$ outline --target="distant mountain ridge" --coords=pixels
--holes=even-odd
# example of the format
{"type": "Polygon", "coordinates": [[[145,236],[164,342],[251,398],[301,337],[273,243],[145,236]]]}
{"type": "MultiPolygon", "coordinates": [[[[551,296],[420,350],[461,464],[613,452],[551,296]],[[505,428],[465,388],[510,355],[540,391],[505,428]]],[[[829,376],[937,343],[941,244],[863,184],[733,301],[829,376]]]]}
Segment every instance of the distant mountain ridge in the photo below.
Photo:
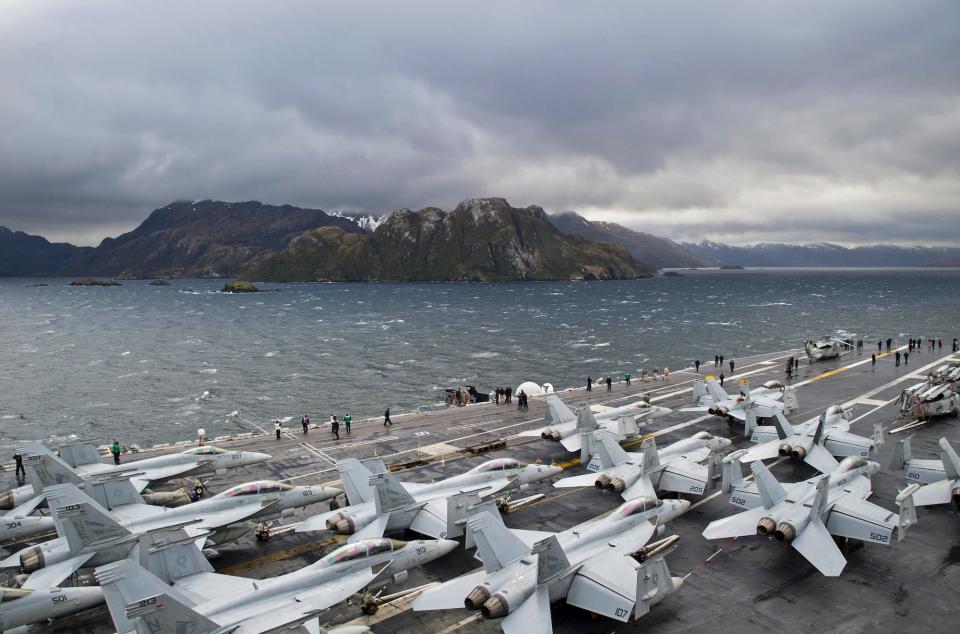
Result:
{"type": "Polygon", "coordinates": [[[636,259],[658,268],[681,267],[708,267],[717,266],[721,263],[714,258],[696,253],[677,243],[665,238],[661,238],[647,233],[635,231],[615,223],[591,221],[573,211],[549,215],[549,221],[563,233],[578,235],[601,242],[616,244],[624,248],[636,259]]]}
{"type": "Polygon", "coordinates": [[[254,280],[281,281],[493,281],[520,280],[621,279],[650,276],[655,272],[653,268],[637,262],[621,247],[563,234],[550,223],[543,209],[536,206],[515,209],[503,198],[466,199],[450,212],[431,207],[416,211],[402,209],[390,214],[368,235],[349,234],[330,227],[308,231],[294,240],[283,251],[254,264],[244,271],[244,276],[254,280]]]}
{"type": "Polygon", "coordinates": [[[960,258],[960,247],[927,247],[923,246],[905,247],[886,245],[863,246],[850,248],[830,243],[819,243],[800,245],[776,243],[760,243],[755,245],[739,247],[710,241],[703,241],[697,244],[683,243],[683,247],[692,252],[727,265],[750,267],[778,266],[787,267],[835,267],[938,266],[960,258]]]}

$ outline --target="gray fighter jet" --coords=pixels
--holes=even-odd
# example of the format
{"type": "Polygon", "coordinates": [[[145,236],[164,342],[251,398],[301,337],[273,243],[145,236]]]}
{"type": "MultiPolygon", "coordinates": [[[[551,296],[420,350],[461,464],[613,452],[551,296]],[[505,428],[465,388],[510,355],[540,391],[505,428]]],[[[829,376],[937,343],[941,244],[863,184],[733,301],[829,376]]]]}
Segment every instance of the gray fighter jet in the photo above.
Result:
{"type": "Polygon", "coordinates": [[[778,412],[789,414],[798,407],[795,392],[788,389],[777,381],[768,381],[763,387],[750,390],[748,379],[741,379],[739,395],[733,396],[728,394],[713,376],[708,376],[703,380],[696,380],[693,387],[693,406],[683,408],[679,411],[692,412],[705,412],[732,420],[746,421],[746,412],[751,409],[757,418],[771,418],[778,412]]]}
{"type": "Polygon", "coordinates": [[[548,411],[545,418],[550,424],[544,427],[520,432],[517,436],[528,437],[540,437],[547,440],[558,441],[569,451],[579,451],[581,447],[581,433],[603,428],[621,439],[636,438],[640,433],[640,425],[670,413],[671,409],[652,405],[644,399],[621,407],[610,408],[599,405],[589,406],[583,403],[577,406],[576,413],[570,410],[557,395],[552,394],[546,396],[548,411]]]}
{"type": "MultiPolygon", "coordinates": [[[[229,451],[213,446],[204,446],[187,449],[180,452],[138,460],[134,463],[139,473],[133,480],[138,491],[142,491],[152,482],[160,482],[174,478],[215,474],[224,472],[228,469],[253,465],[271,459],[268,454],[256,452],[229,451]]],[[[105,463],[95,445],[88,443],[70,443],[60,447],[60,458],[81,476],[112,472],[128,469],[130,465],[119,466],[105,463]]],[[[32,486],[27,485],[6,491],[0,492],[0,509],[12,509],[31,500],[37,496],[32,486]]],[[[21,454],[51,452],[45,446],[35,443],[21,449],[21,454]]]]}
{"type": "Polygon", "coordinates": [[[290,513],[295,509],[331,498],[340,493],[338,489],[297,486],[271,481],[254,482],[237,485],[209,499],[176,508],[158,507],[131,502],[138,494],[129,480],[109,480],[104,485],[103,499],[111,501],[111,507],[105,507],[72,484],[64,484],[45,488],[44,493],[51,507],[59,538],[23,549],[0,562],[0,568],[19,566],[22,572],[30,575],[22,587],[29,589],[54,587],[81,567],[101,565],[126,557],[134,547],[138,533],[195,519],[200,520],[189,529],[197,532],[208,531],[204,541],[212,545],[224,544],[248,534],[254,527],[250,520],[264,520],[290,513]],[[110,510],[116,502],[117,514],[110,510]]]}
{"type": "Polygon", "coordinates": [[[824,474],[835,468],[836,462],[833,457],[860,456],[866,458],[886,439],[881,425],[875,425],[873,438],[864,437],[849,432],[851,412],[834,404],[819,416],[793,426],[781,412],[773,416],[774,425],[757,426],[754,411],[747,410],[746,430],[751,441],[760,444],[747,450],[739,459],[745,463],[777,457],[788,457],[806,462],[824,474]]]}
{"type": "Polygon", "coordinates": [[[0,588],[0,631],[7,632],[33,624],[69,615],[98,605],[104,601],[102,589],[96,586],[82,587],[48,588],[34,590],[4,587],[0,588]]]}
{"type": "Polygon", "coordinates": [[[643,616],[655,604],[680,587],[681,579],[671,577],[663,557],[665,552],[649,551],[645,560],[638,561],[630,555],[642,550],[654,535],[664,530],[664,524],[688,510],[690,503],[683,500],[659,500],[655,498],[638,498],[624,503],[611,514],[558,533],[507,529],[497,513],[483,511],[468,518],[468,546],[474,542],[484,568],[429,589],[413,602],[413,609],[418,611],[463,608],[480,610],[485,619],[502,619],[500,626],[506,634],[549,634],[552,630],[550,603],[565,599],[568,604],[624,622],[643,616]]]}
{"type": "Polygon", "coordinates": [[[908,481],[923,484],[914,496],[914,503],[919,506],[946,504],[952,501],[960,508],[960,458],[946,438],[940,438],[939,443],[941,460],[919,459],[912,458],[909,438],[899,441],[895,449],[891,468],[897,470],[906,469],[906,477],[908,481]]]}
{"type": "MultiPolygon", "coordinates": [[[[295,631],[302,625],[308,633],[318,631],[318,614],[364,590],[406,580],[408,570],[439,558],[452,551],[459,544],[452,540],[421,540],[406,542],[388,539],[372,539],[341,546],[314,564],[284,575],[262,580],[218,574],[195,546],[195,540],[178,527],[170,531],[161,531],[140,537],[140,563],[127,559],[97,568],[96,577],[102,586],[117,632],[173,633],[186,632],[197,634],[228,632],[247,634],[266,632],[295,631]]],[[[340,633],[369,631],[366,627],[344,627],[330,631],[340,633]]]]}
{"type": "Polygon", "coordinates": [[[355,459],[340,460],[337,464],[350,506],[309,517],[297,527],[296,532],[329,530],[350,536],[350,542],[383,536],[385,532],[408,529],[435,538],[455,537],[462,534],[464,495],[477,494],[484,498],[511,493],[525,488],[531,483],[552,477],[563,471],[560,467],[537,464],[524,464],[512,458],[499,458],[484,462],[464,473],[432,483],[399,482],[377,461],[362,463],[355,459]],[[371,472],[367,465],[373,466],[377,473],[371,472]]]}
{"type": "Polygon", "coordinates": [[[751,535],[770,536],[790,544],[825,576],[839,576],[847,562],[832,536],[889,545],[896,528],[898,541],[905,537],[907,529],[917,521],[912,495],[919,487],[913,484],[898,495],[899,515],[866,501],[872,491],[870,476],[879,470],[879,465],[858,456],[847,457],[827,474],[796,483],[780,484],[761,461],[752,463],[751,468],[755,482],[749,483],[742,478],[737,454],[732,454],[724,460],[723,491],[731,491],[730,503],[750,510],[710,523],[702,534],[708,539],[721,539],[751,535]]]}
{"type": "Polygon", "coordinates": [[[624,499],[656,495],[656,490],[671,491],[683,493],[703,494],[709,486],[712,479],[710,467],[700,464],[713,453],[731,445],[731,440],[702,431],[658,450],[653,438],[643,441],[640,453],[627,453],[617,442],[614,436],[605,431],[598,431],[591,434],[584,434],[584,450],[581,457],[582,463],[588,460],[587,469],[590,473],[561,479],[553,485],[558,488],[594,486],[598,489],[619,493],[624,499]]]}

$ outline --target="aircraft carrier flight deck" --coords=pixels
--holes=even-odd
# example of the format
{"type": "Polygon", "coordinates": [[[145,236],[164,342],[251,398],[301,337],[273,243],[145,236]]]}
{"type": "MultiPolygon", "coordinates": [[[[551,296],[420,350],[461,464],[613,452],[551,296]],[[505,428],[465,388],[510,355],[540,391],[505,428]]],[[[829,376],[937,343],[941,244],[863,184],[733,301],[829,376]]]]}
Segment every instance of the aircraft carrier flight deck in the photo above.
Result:
{"type": "MultiPolygon", "coordinates": [[[[767,536],[710,541],[700,535],[709,522],[740,511],[715,489],[704,496],[686,496],[692,503],[688,512],[668,524],[665,535],[680,535],[676,548],[666,559],[672,575],[684,578],[683,586],[634,623],[623,624],[559,603],[552,606],[555,632],[763,632],[953,631],[960,585],[960,517],[954,504],[917,508],[918,522],[903,541],[887,546],[868,544],[845,552],[848,564],[839,578],[824,577],[794,549],[767,536]]],[[[271,421],[256,421],[270,432],[215,444],[222,447],[270,453],[270,461],[208,479],[205,484],[212,493],[247,480],[278,479],[297,484],[337,485],[336,459],[380,457],[402,481],[426,482],[459,473],[490,458],[507,456],[563,466],[563,477],[586,472],[577,454],[566,452],[560,443],[514,434],[544,425],[544,399],[531,396],[528,409],[485,403],[393,417],[393,426],[385,428],[379,419],[355,421],[351,435],[334,440],[326,423],[303,435],[298,424],[287,425],[280,441],[274,438],[271,421]]],[[[860,354],[852,352],[833,360],[809,363],[798,349],[737,360],[736,373],[725,378],[725,389],[733,394],[742,378],[755,388],[772,379],[784,381],[784,361],[793,354],[801,358],[798,375],[786,382],[796,393],[800,408],[788,417],[797,422],[813,418],[832,404],[852,409],[852,432],[869,437],[878,422],[888,430],[887,440],[871,458],[883,466],[873,480],[872,502],[895,512],[895,497],[905,486],[904,472],[889,469],[895,441],[910,435],[914,458],[936,458],[941,436],[960,448],[960,428],[955,417],[942,417],[899,433],[888,432],[912,421],[898,418],[897,401],[903,390],[959,354],[922,350],[910,355],[910,365],[895,366],[892,353],[879,355],[873,366],[870,346],[860,354]]],[[[734,440],[727,452],[752,446],[743,436],[743,425],[706,413],[678,411],[690,403],[693,380],[719,372],[711,360],[694,373],[692,368],[670,374],[669,381],[614,383],[610,391],[598,383],[591,392],[576,388],[558,394],[571,409],[580,401],[617,407],[649,394],[653,403],[674,411],[642,428],[662,446],[702,429],[734,440]]],[[[212,563],[218,572],[260,578],[276,576],[313,563],[347,539],[339,534],[290,532],[262,541],[251,536],[222,548],[212,563]]],[[[513,528],[559,531],[611,511],[622,502],[619,495],[592,488],[561,489],[544,480],[513,497],[544,496],[503,514],[505,524],[513,528]]],[[[500,632],[499,624],[466,609],[417,613],[411,609],[412,595],[382,603],[374,615],[363,614],[357,601],[334,608],[321,618],[321,624],[367,624],[376,632],[500,632]]],[[[479,568],[472,551],[461,549],[411,572],[404,583],[387,587],[385,594],[447,580],[479,568]]],[[[31,632],[114,632],[106,607],[100,607],[42,626],[31,626],[31,632]]],[[[801,481],[816,474],[810,466],[779,458],[769,465],[780,482],[801,481]]],[[[307,515],[327,509],[325,504],[283,519],[283,524],[301,522],[307,515]]],[[[124,456],[124,464],[165,450],[158,449],[124,456]]],[[[637,451],[639,439],[624,445],[637,451]]]]}

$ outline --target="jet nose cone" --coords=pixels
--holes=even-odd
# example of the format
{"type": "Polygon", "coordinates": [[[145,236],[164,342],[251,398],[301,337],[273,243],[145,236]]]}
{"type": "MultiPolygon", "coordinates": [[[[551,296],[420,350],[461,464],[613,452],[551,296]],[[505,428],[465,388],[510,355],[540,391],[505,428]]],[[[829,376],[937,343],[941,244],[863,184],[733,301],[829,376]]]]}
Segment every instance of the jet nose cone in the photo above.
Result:
{"type": "Polygon", "coordinates": [[[244,452],[244,458],[243,463],[249,465],[256,464],[264,462],[271,459],[271,455],[265,453],[259,452],[244,452]]]}
{"type": "Polygon", "coordinates": [[[872,475],[880,471],[880,464],[874,461],[867,461],[867,472],[872,475]]]}
{"type": "Polygon", "coordinates": [[[555,465],[550,465],[545,468],[545,477],[547,478],[557,476],[563,472],[563,468],[555,465]]]}
{"type": "Polygon", "coordinates": [[[458,547],[459,543],[455,540],[442,539],[444,540],[436,540],[436,557],[441,557],[447,555],[458,547]]]}
{"type": "Polygon", "coordinates": [[[724,448],[728,447],[732,445],[732,440],[725,438],[716,438],[718,448],[724,448]]]}
{"type": "Polygon", "coordinates": [[[691,506],[691,501],[682,499],[677,500],[678,505],[677,506],[678,514],[682,514],[689,510],[691,506]]]}

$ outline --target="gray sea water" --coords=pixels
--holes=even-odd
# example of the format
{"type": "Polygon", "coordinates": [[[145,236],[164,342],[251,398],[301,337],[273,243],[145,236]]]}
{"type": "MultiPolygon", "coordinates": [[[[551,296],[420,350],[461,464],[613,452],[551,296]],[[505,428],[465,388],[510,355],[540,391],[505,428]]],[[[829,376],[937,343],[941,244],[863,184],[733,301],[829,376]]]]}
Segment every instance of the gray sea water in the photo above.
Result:
{"type": "Polygon", "coordinates": [[[956,270],[792,270],[684,272],[682,277],[596,283],[416,284],[263,284],[276,292],[247,295],[220,294],[223,281],[173,280],[170,286],[150,286],[144,281],[124,281],[120,287],[70,287],[67,280],[0,279],[0,446],[31,438],[55,442],[72,436],[146,444],[191,438],[201,425],[210,437],[268,425],[277,417],[295,422],[306,412],[317,422],[335,412],[359,418],[380,415],[387,404],[395,414],[437,400],[440,387],[472,384],[484,391],[529,380],[564,387],[583,384],[586,378],[666,366],[676,370],[721,352],[728,358],[787,349],[824,334],[876,337],[943,337],[946,343],[960,332],[960,271],[956,270]]]}

